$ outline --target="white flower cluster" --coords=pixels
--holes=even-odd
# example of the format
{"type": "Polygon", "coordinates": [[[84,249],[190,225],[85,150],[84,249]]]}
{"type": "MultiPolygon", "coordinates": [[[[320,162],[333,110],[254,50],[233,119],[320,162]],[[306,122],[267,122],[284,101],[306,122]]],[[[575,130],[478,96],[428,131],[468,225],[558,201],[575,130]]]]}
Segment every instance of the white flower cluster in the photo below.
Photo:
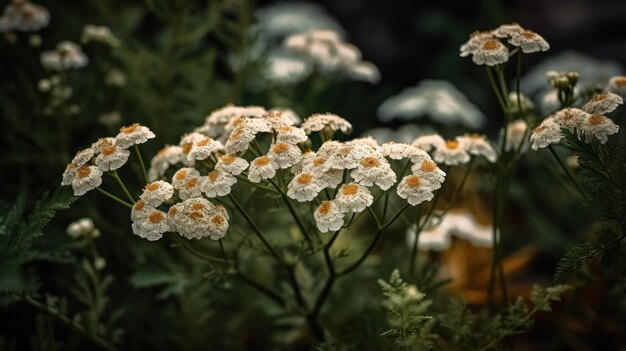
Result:
{"type": "Polygon", "coordinates": [[[616,94],[609,91],[596,95],[580,108],[565,108],[560,110],[544,119],[533,131],[530,137],[531,147],[535,150],[547,147],[552,144],[559,143],[563,137],[562,128],[569,130],[588,143],[595,139],[602,144],[608,142],[608,136],[615,134],[619,131],[619,126],[614,123],[611,119],[604,115],[613,111],[620,105],[623,104],[623,98],[616,94]]]}
{"type": "Polygon", "coordinates": [[[40,56],[40,61],[44,68],[59,72],[68,70],[81,68],[87,65],[89,61],[88,57],[83,52],[79,45],[70,41],[63,41],[56,45],[55,50],[42,52],[40,56]]]}
{"type": "Polygon", "coordinates": [[[413,145],[433,154],[433,159],[437,162],[450,166],[456,166],[465,164],[469,162],[472,156],[479,157],[480,155],[492,163],[496,162],[498,156],[493,146],[486,136],[481,134],[466,134],[451,140],[446,140],[440,135],[435,133],[420,136],[413,141],[413,145]]]}
{"type": "Polygon", "coordinates": [[[154,133],[147,128],[138,124],[134,124],[130,126],[121,128],[119,134],[114,138],[112,137],[102,138],[98,140],[89,147],[78,152],[67,166],[63,174],[62,185],[67,186],[71,185],[74,191],[74,195],[80,196],[98,187],[102,184],[102,176],[104,172],[110,171],[114,171],[120,168],[127,162],[130,155],[128,148],[134,145],[143,143],[155,137],[154,133]]]}
{"type": "Polygon", "coordinates": [[[3,14],[0,18],[0,33],[16,31],[27,32],[35,32],[48,26],[50,21],[50,15],[48,11],[45,7],[33,3],[27,0],[12,0],[5,8],[3,14]]]}
{"type": "Polygon", "coordinates": [[[474,63],[478,65],[483,65],[494,66],[508,62],[510,51],[508,46],[503,41],[505,38],[509,47],[518,49],[525,53],[531,53],[549,50],[549,45],[542,36],[517,24],[513,23],[514,24],[502,25],[493,30],[482,32],[476,32],[471,35],[469,40],[460,47],[460,56],[465,57],[471,55],[474,63]]]}
{"type": "Polygon", "coordinates": [[[95,228],[94,221],[90,218],[82,218],[69,224],[66,231],[69,236],[73,238],[87,237],[92,238],[96,238],[100,236],[100,232],[99,229],[95,228]]]}
{"type": "MultiPolygon", "coordinates": [[[[474,246],[491,248],[493,244],[492,226],[479,223],[473,215],[467,211],[456,211],[446,214],[443,218],[433,217],[423,231],[419,234],[418,243],[418,248],[422,250],[444,251],[451,247],[453,236],[470,241],[474,246]]],[[[415,225],[407,230],[406,240],[408,245],[412,247],[415,239],[415,225]]]]}
{"type": "Polygon", "coordinates": [[[380,73],[377,67],[370,62],[362,60],[360,50],[354,45],[344,42],[336,31],[328,30],[315,29],[308,32],[290,35],[284,40],[283,47],[289,51],[298,54],[311,61],[316,65],[321,72],[326,73],[341,73],[352,79],[376,83],[380,81],[380,73]]]}

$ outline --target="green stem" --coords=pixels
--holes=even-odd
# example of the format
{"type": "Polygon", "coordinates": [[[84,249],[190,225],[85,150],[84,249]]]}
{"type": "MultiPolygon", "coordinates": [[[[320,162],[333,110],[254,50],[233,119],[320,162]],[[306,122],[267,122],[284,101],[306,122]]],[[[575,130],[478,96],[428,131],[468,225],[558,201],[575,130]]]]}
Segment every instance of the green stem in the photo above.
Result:
{"type": "Polygon", "coordinates": [[[486,69],[487,75],[492,89],[495,94],[500,105],[505,115],[507,114],[507,105],[505,101],[501,95],[500,89],[498,87],[493,75],[493,73],[490,67],[485,65],[486,69]]]}
{"type": "Polygon", "coordinates": [[[122,180],[119,176],[117,172],[117,170],[111,172],[111,175],[115,178],[122,189],[127,198],[130,202],[131,203],[135,203],[136,201],[130,193],[122,180]]]}
{"type": "Polygon", "coordinates": [[[326,265],[328,272],[328,277],[319,295],[314,304],[314,306],[307,318],[307,320],[312,330],[320,339],[322,335],[322,329],[319,325],[319,315],[324,303],[329,296],[333,285],[337,277],[333,262],[330,256],[330,248],[338,236],[341,230],[341,229],[334,233],[330,240],[325,246],[323,252],[326,265]]]}
{"type": "Polygon", "coordinates": [[[468,179],[472,169],[472,166],[476,158],[477,157],[473,156],[472,157],[467,165],[465,172],[459,186],[453,195],[453,196],[442,216],[446,214],[452,209],[459,197],[465,186],[467,179],[468,179]]]}
{"type": "Polygon", "coordinates": [[[108,192],[100,188],[96,188],[99,192],[110,198],[119,203],[131,209],[133,208],[133,205],[108,192]]]}
{"type": "Polygon", "coordinates": [[[279,262],[283,262],[283,259],[273,247],[269,243],[264,237],[260,230],[256,224],[250,216],[242,207],[232,195],[233,194],[229,194],[228,196],[235,206],[242,214],[246,220],[252,228],[254,232],[261,241],[265,247],[279,262]]]}
{"type": "Polygon", "coordinates": [[[176,233],[173,236],[183,248],[184,248],[188,251],[195,256],[208,261],[215,263],[222,263],[220,264],[226,263],[225,260],[219,258],[206,255],[197,251],[190,246],[185,241],[180,235],[176,233]]]}
{"type": "Polygon", "coordinates": [[[85,337],[93,342],[104,350],[113,351],[117,349],[113,346],[99,336],[87,330],[56,310],[52,309],[46,305],[33,299],[26,295],[21,295],[20,299],[29,305],[53,317],[73,331],[85,337]]]}
{"type": "Polygon", "coordinates": [[[149,182],[147,173],[143,159],[137,144],[134,145],[134,150],[138,159],[138,161],[140,165],[141,170],[143,179],[146,184],[149,182]]]}
{"type": "Polygon", "coordinates": [[[521,79],[522,57],[522,52],[520,51],[518,55],[516,74],[516,90],[517,98],[518,112],[521,116],[522,113],[521,102],[521,86],[520,88],[521,83],[521,79]]]}
{"type": "MultiPolygon", "coordinates": [[[[436,208],[439,199],[443,189],[439,189],[436,194],[432,205],[423,222],[418,226],[416,226],[415,238],[413,244],[410,261],[409,270],[411,276],[414,272],[417,256],[419,235],[429,222],[436,208]]],[[[419,217],[416,221],[419,222],[419,217]]]]}
{"type": "Polygon", "coordinates": [[[583,197],[584,198],[586,198],[586,195],[582,187],[575,178],[574,176],[555,151],[552,145],[549,145],[548,148],[568,177],[572,183],[583,197]]]}
{"type": "Polygon", "coordinates": [[[313,244],[306,231],[304,225],[301,220],[290,201],[289,197],[287,195],[275,182],[268,178],[268,180],[279,192],[283,200],[287,206],[292,216],[296,222],[312,253],[314,250],[313,244]]]}
{"type": "Polygon", "coordinates": [[[287,305],[286,301],[279,295],[270,289],[248,276],[238,269],[237,268],[236,274],[241,280],[243,282],[247,284],[263,294],[275,302],[281,307],[286,307],[287,305]]]}

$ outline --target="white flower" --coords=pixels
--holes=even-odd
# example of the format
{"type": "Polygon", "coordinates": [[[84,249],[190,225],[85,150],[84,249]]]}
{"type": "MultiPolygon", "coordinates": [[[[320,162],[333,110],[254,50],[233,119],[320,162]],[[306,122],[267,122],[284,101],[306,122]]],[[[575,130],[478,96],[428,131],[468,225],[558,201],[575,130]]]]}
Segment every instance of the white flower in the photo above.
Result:
{"type": "Polygon", "coordinates": [[[441,221],[439,225],[447,231],[449,235],[453,235],[471,242],[475,246],[491,248],[493,244],[492,238],[493,240],[492,226],[482,224],[477,222],[474,216],[470,213],[466,211],[456,211],[447,214],[441,221]]]}
{"type": "Polygon", "coordinates": [[[46,8],[40,5],[32,3],[26,0],[13,0],[4,10],[2,17],[0,17],[0,32],[20,31],[25,32],[37,31],[48,26],[50,19],[50,14],[46,8]]]}
{"type": "Polygon", "coordinates": [[[313,200],[319,193],[322,189],[314,177],[314,176],[308,173],[300,173],[293,178],[288,185],[288,190],[287,195],[292,198],[300,202],[304,202],[313,200]]]}
{"type": "Polygon", "coordinates": [[[554,116],[554,120],[560,127],[568,129],[571,131],[577,130],[586,118],[590,116],[587,112],[576,108],[566,108],[557,112],[554,116]]]}
{"type": "MultiPolygon", "coordinates": [[[[418,239],[418,249],[423,250],[444,251],[450,248],[451,244],[451,237],[447,227],[440,224],[438,225],[430,225],[421,232],[418,239]]],[[[416,232],[416,226],[412,225],[407,231],[406,241],[409,246],[413,248],[416,232]]]]}
{"type": "Polygon", "coordinates": [[[327,113],[325,114],[314,114],[309,117],[302,123],[301,127],[307,134],[311,134],[313,132],[317,132],[323,130],[324,128],[328,128],[334,132],[335,131],[339,130],[346,135],[352,131],[352,125],[346,120],[334,114],[327,113]]]}
{"type": "Polygon", "coordinates": [[[224,236],[228,228],[228,215],[226,211],[223,207],[214,205],[204,198],[192,198],[171,207],[168,213],[168,217],[172,225],[172,228],[188,239],[199,239],[209,236],[212,240],[217,240],[224,236]]]}
{"type": "Polygon", "coordinates": [[[150,211],[155,210],[156,210],[156,208],[148,205],[142,200],[140,199],[134,203],[132,208],[130,217],[132,222],[133,222],[137,221],[141,219],[145,219],[150,211]]]}
{"type": "Polygon", "coordinates": [[[95,154],[95,152],[93,148],[86,148],[76,153],[74,157],[71,162],[72,163],[77,167],[80,167],[84,165],[90,161],[95,154]]]}
{"type": "Polygon", "coordinates": [[[276,137],[277,142],[287,143],[292,144],[296,144],[307,141],[308,139],[306,132],[302,129],[297,127],[291,126],[282,126],[277,128],[276,127],[277,135],[277,139],[276,137]]]}
{"type": "Polygon", "coordinates": [[[494,38],[488,38],[483,40],[479,43],[478,47],[472,55],[473,62],[478,65],[482,65],[493,66],[501,64],[507,62],[509,58],[509,52],[506,46],[498,40],[494,38]]]}
{"type": "Polygon", "coordinates": [[[449,140],[444,143],[437,146],[434,153],[433,158],[436,162],[445,164],[450,166],[454,166],[461,165],[466,163],[470,161],[470,156],[467,151],[465,144],[456,140],[449,140]]]}
{"type": "Polygon", "coordinates": [[[381,190],[386,190],[392,187],[395,183],[397,179],[388,161],[382,157],[369,156],[362,159],[356,169],[351,171],[350,175],[354,180],[355,182],[365,186],[373,186],[375,183],[381,190]]]}
{"type": "Polygon", "coordinates": [[[300,150],[296,145],[280,142],[281,143],[272,144],[268,153],[268,155],[277,166],[278,168],[283,169],[288,168],[298,163],[300,159],[302,154],[300,150]]]}
{"type": "Polygon", "coordinates": [[[411,172],[416,175],[421,179],[427,180],[430,184],[432,191],[440,188],[442,183],[445,181],[446,173],[439,168],[436,163],[429,158],[421,161],[412,165],[411,172]]]}
{"type": "Polygon", "coordinates": [[[73,238],[77,238],[88,234],[95,229],[95,227],[92,218],[82,218],[78,220],[69,224],[66,231],[69,236],[73,238]]]}
{"type": "Polygon", "coordinates": [[[191,198],[200,197],[202,193],[202,178],[197,170],[192,168],[181,168],[174,174],[172,180],[172,184],[174,189],[178,190],[178,195],[181,199],[185,200],[191,198]]]}
{"type": "Polygon", "coordinates": [[[151,211],[144,217],[139,218],[133,222],[131,226],[134,234],[150,241],[155,241],[160,239],[164,233],[170,230],[170,228],[167,217],[167,214],[162,211],[155,209],[151,211]]]}
{"type": "Polygon", "coordinates": [[[460,56],[465,57],[473,54],[480,49],[483,41],[489,39],[493,39],[493,32],[489,31],[485,32],[478,32],[471,33],[468,41],[461,45],[460,50],[460,56]]]}
{"type": "Polygon", "coordinates": [[[136,123],[129,126],[120,128],[120,132],[118,134],[115,138],[115,145],[120,148],[128,148],[134,145],[145,143],[147,140],[155,138],[155,134],[148,128],[137,123],[136,123]]]}
{"type": "MultiPolygon", "coordinates": [[[[150,181],[154,181],[163,176],[170,166],[181,162],[185,164],[187,161],[187,160],[182,151],[182,147],[178,146],[173,146],[167,145],[161,150],[152,158],[148,172],[148,177],[150,181]]],[[[190,166],[193,164],[187,164],[186,165],[190,166]]]]}
{"type": "Polygon", "coordinates": [[[344,213],[352,212],[356,213],[361,212],[371,205],[373,202],[373,197],[368,189],[360,184],[352,183],[348,184],[344,184],[340,187],[334,200],[340,211],[344,213]]]}
{"type": "Polygon", "coordinates": [[[322,156],[327,158],[331,156],[336,152],[342,147],[345,145],[341,142],[334,140],[330,140],[325,142],[321,145],[317,151],[317,156],[322,156]]]}
{"type": "Polygon", "coordinates": [[[245,116],[252,116],[258,119],[268,113],[264,108],[256,106],[249,106],[245,107],[241,106],[236,106],[229,104],[221,108],[215,110],[206,117],[204,125],[195,130],[210,137],[215,138],[222,136],[225,130],[225,126],[231,122],[231,120],[245,116]]]}
{"type": "Polygon", "coordinates": [[[263,132],[267,133],[271,131],[271,125],[266,121],[262,119],[255,119],[244,117],[241,118],[241,123],[232,131],[227,140],[225,146],[226,153],[234,153],[247,150],[250,144],[255,138],[257,134],[263,132]]]}
{"type": "Polygon", "coordinates": [[[296,54],[283,50],[274,50],[268,54],[262,74],[263,80],[260,82],[262,87],[273,84],[289,85],[298,83],[306,79],[311,73],[314,67],[312,62],[306,58],[296,54]]]}
{"type": "Polygon", "coordinates": [[[192,143],[192,145],[187,155],[187,159],[190,161],[195,159],[196,160],[204,160],[210,157],[212,153],[223,148],[223,146],[220,142],[213,139],[209,137],[203,136],[203,138],[192,143]]]}
{"type": "Polygon", "coordinates": [[[299,125],[302,121],[300,117],[293,109],[287,108],[276,107],[269,110],[269,115],[265,117],[270,119],[278,117],[283,125],[287,125],[291,126],[295,125],[299,125]]]}
{"type": "Polygon", "coordinates": [[[127,162],[130,155],[130,151],[126,149],[119,148],[113,144],[112,146],[106,147],[101,150],[95,161],[96,165],[103,171],[113,171],[118,169],[124,165],[127,162]]]}
{"type": "Polygon", "coordinates": [[[74,177],[71,183],[75,196],[81,196],[90,191],[96,188],[101,185],[102,181],[102,176],[103,172],[99,168],[95,166],[84,165],[77,169],[74,177]]]}
{"type": "MultiPolygon", "coordinates": [[[[428,118],[433,121],[446,125],[452,125],[459,124],[472,129],[482,128],[487,122],[485,115],[460,91],[450,82],[443,80],[422,80],[414,87],[407,88],[398,94],[387,99],[379,107],[377,113],[380,120],[386,122],[396,119],[403,120],[410,120],[428,118]]],[[[394,141],[403,141],[398,139],[394,141]]]]}
{"type": "Polygon", "coordinates": [[[405,176],[397,186],[397,193],[400,198],[405,199],[410,205],[415,206],[425,201],[429,201],[434,197],[432,185],[429,181],[414,174],[405,176]]]}
{"type": "Polygon", "coordinates": [[[507,129],[507,138],[505,148],[508,151],[517,150],[517,149],[521,143],[525,143],[521,151],[527,150],[527,145],[525,142],[525,136],[528,125],[523,119],[519,119],[508,123],[507,129]]]}
{"type": "Polygon", "coordinates": [[[538,34],[530,30],[525,30],[518,32],[513,33],[508,40],[511,45],[519,47],[523,53],[531,53],[549,50],[550,46],[544,38],[538,34]]]}
{"type": "Polygon", "coordinates": [[[144,203],[150,206],[154,207],[158,207],[164,202],[169,199],[173,196],[174,190],[173,186],[169,183],[161,180],[146,185],[140,198],[144,203]]]}
{"type": "Polygon", "coordinates": [[[620,105],[623,104],[623,100],[621,96],[618,95],[611,92],[607,92],[596,95],[584,105],[582,106],[582,110],[588,113],[593,114],[604,114],[612,112],[620,105]]]}
{"type": "Polygon", "coordinates": [[[68,163],[66,167],[62,176],[62,180],[61,184],[62,186],[66,186],[71,185],[72,181],[74,178],[76,174],[76,172],[78,168],[75,163],[68,163]]]}
{"type": "Polygon", "coordinates": [[[618,95],[622,97],[622,98],[626,97],[626,76],[613,76],[609,81],[607,88],[608,91],[618,95]]]}
{"type": "Polygon", "coordinates": [[[327,169],[326,165],[327,161],[327,158],[323,156],[318,156],[312,155],[316,157],[307,158],[303,161],[302,172],[306,172],[311,174],[315,177],[316,181],[321,187],[326,188],[335,188],[342,182],[343,178],[343,170],[339,169],[327,169]]]}
{"type": "Polygon", "coordinates": [[[619,127],[610,119],[605,116],[599,115],[592,115],[587,117],[584,121],[580,126],[579,132],[584,138],[587,143],[594,139],[598,139],[602,145],[608,141],[608,136],[618,133],[619,127]]]}
{"type": "Polygon", "coordinates": [[[563,137],[561,130],[561,126],[555,122],[554,117],[548,117],[538,126],[534,129],[530,137],[531,146],[533,150],[537,150],[540,148],[544,148],[549,145],[558,143],[563,137]]]}
{"type": "Polygon", "coordinates": [[[89,60],[79,45],[69,41],[64,41],[56,45],[55,50],[41,53],[40,58],[41,63],[46,69],[60,72],[65,70],[82,68],[88,64],[89,60]]]}
{"type": "Polygon", "coordinates": [[[498,156],[496,151],[489,140],[487,139],[485,135],[479,134],[465,134],[464,136],[460,136],[456,138],[459,143],[464,145],[466,151],[471,155],[478,156],[482,156],[486,158],[489,162],[494,163],[498,156]]]}
{"type": "Polygon", "coordinates": [[[248,178],[251,182],[258,183],[262,180],[269,179],[274,177],[276,173],[276,167],[274,163],[270,157],[266,156],[260,156],[253,160],[250,164],[248,172],[248,178]]]}
{"type": "Polygon", "coordinates": [[[105,78],[105,84],[112,87],[121,87],[119,88],[126,86],[127,80],[126,74],[122,71],[117,69],[111,69],[107,74],[105,78]]]}
{"type": "Polygon", "coordinates": [[[214,169],[220,171],[224,172],[229,173],[236,176],[242,173],[249,166],[248,162],[244,159],[237,156],[233,154],[226,154],[228,155],[223,155],[219,157],[214,169]]]}
{"type": "Polygon", "coordinates": [[[317,228],[323,233],[331,231],[336,231],[340,230],[344,223],[344,213],[340,209],[338,205],[333,201],[323,201],[317,208],[314,213],[314,218],[316,222],[317,228]]]}
{"type": "Polygon", "coordinates": [[[368,82],[373,84],[377,84],[381,79],[381,75],[379,70],[373,63],[366,61],[361,61],[361,62],[349,65],[346,69],[347,76],[355,80],[368,82]]]}
{"type": "Polygon", "coordinates": [[[236,177],[230,174],[231,173],[222,172],[218,170],[215,170],[208,173],[204,180],[202,187],[203,192],[210,198],[214,198],[218,196],[226,196],[231,192],[231,188],[237,181],[236,177]]]}
{"type": "Polygon", "coordinates": [[[498,38],[510,38],[524,31],[524,27],[523,29],[519,24],[515,23],[510,23],[512,24],[505,24],[501,25],[492,32],[492,35],[498,38]]]}
{"type": "Polygon", "coordinates": [[[120,43],[119,39],[116,38],[108,27],[104,26],[100,26],[94,25],[89,24],[84,27],[81,37],[81,41],[84,45],[90,42],[90,41],[101,42],[113,48],[119,47],[120,43]]]}
{"type": "Polygon", "coordinates": [[[361,161],[363,159],[367,157],[383,157],[380,153],[369,145],[362,143],[354,143],[350,142],[343,145],[330,156],[324,167],[324,171],[331,169],[353,169],[357,167],[361,161]]]}
{"type": "Polygon", "coordinates": [[[422,149],[427,152],[430,152],[433,148],[436,149],[440,147],[446,143],[446,142],[441,135],[435,133],[435,134],[422,135],[414,140],[412,144],[422,149]]]}

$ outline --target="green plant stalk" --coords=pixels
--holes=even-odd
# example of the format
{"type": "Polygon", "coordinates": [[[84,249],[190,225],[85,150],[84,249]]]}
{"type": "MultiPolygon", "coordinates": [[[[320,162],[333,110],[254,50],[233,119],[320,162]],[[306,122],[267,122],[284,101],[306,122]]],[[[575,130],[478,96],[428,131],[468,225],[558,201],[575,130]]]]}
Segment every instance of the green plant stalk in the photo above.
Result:
{"type": "Polygon", "coordinates": [[[516,71],[516,92],[517,98],[518,112],[521,116],[522,113],[521,102],[521,89],[520,91],[521,80],[522,57],[522,55],[524,54],[520,51],[518,54],[518,57],[516,71]]]}
{"type": "Polygon", "coordinates": [[[143,180],[147,185],[149,181],[147,173],[145,166],[141,153],[136,143],[134,146],[134,150],[136,154],[141,169],[143,180]]]}
{"type": "Polygon", "coordinates": [[[131,203],[135,203],[136,201],[130,193],[122,180],[119,176],[117,172],[117,170],[115,170],[110,173],[116,180],[127,198],[130,202],[131,203]]]}
{"type": "Polygon", "coordinates": [[[571,182],[575,187],[583,198],[586,198],[586,194],[583,189],[582,187],[575,178],[574,176],[561,159],[558,155],[551,144],[550,146],[549,144],[548,148],[551,153],[557,161],[571,182]]]}
{"type": "Polygon", "coordinates": [[[485,66],[488,78],[492,89],[496,96],[501,108],[506,116],[507,113],[507,105],[501,94],[500,90],[497,85],[492,72],[491,67],[487,66],[485,66]]]}
{"type": "MultiPolygon", "coordinates": [[[[418,248],[419,236],[423,230],[430,220],[435,211],[438,201],[442,192],[442,189],[439,189],[436,194],[432,205],[423,222],[418,226],[416,226],[415,238],[413,243],[410,260],[409,267],[409,271],[410,275],[413,275],[415,267],[415,264],[417,260],[417,254],[418,248]]],[[[419,217],[416,221],[419,222],[419,217]]]]}
{"type": "Polygon", "coordinates": [[[85,337],[104,350],[113,351],[118,350],[113,346],[99,336],[90,332],[83,327],[75,323],[70,319],[64,315],[33,299],[26,295],[21,295],[20,299],[27,304],[53,317],[71,330],[85,337]]]}
{"type": "Polygon", "coordinates": [[[133,205],[108,192],[98,187],[96,190],[115,201],[131,209],[133,208],[133,205]]]}
{"type": "Polygon", "coordinates": [[[270,179],[268,180],[279,192],[283,200],[287,206],[292,216],[296,222],[311,251],[314,251],[313,243],[308,235],[303,223],[302,222],[290,201],[289,197],[286,194],[275,182],[270,179]]]}
{"type": "Polygon", "coordinates": [[[210,262],[224,264],[228,262],[224,259],[223,259],[216,257],[206,255],[197,251],[187,244],[183,238],[181,238],[179,234],[175,233],[172,235],[181,246],[195,256],[202,259],[206,260],[210,262]]]}

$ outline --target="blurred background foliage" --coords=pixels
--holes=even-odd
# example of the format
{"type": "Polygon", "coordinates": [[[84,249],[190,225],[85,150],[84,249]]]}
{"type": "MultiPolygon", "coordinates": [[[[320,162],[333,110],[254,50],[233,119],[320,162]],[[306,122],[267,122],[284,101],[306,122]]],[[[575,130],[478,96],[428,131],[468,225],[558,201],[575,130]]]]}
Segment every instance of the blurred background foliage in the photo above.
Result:
{"type": "MultiPolygon", "coordinates": [[[[278,314],[276,307],[228,273],[194,258],[164,240],[157,245],[132,236],[127,211],[113,206],[98,194],[89,194],[79,205],[60,212],[45,228],[45,237],[35,235],[47,221],[28,216],[45,190],[58,188],[64,168],[74,153],[100,136],[116,134],[118,128],[136,121],[150,127],[158,137],[143,148],[145,155],[152,155],[165,144],[177,144],[180,135],[202,124],[207,113],[228,103],[292,108],[303,118],[314,112],[334,112],[348,119],[355,125],[354,136],[380,126],[396,129],[406,123],[428,128],[426,120],[380,122],[376,111],[385,99],[425,79],[446,79],[460,90],[488,117],[484,132],[494,140],[503,122],[483,71],[458,56],[458,48],[472,32],[515,20],[543,35],[551,43],[551,51],[524,61],[524,73],[541,60],[574,49],[620,71],[626,60],[626,42],[623,37],[626,5],[623,1],[476,1],[321,1],[317,3],[342,26],[348,40],[361,49],[364,58],[378,66],[383,80],[375,85],[315,73],[296,85],[259,87],[253,82],[262,72],[265,56],[251,54],[262,32],[255,31],[256,11],[275,2],[243,0],[166,0],[112,1],[41,1],[51,14],[51,25],[40,32],[42,47],[32,48],[27,34],[16,32],[17,38],[0,37],[0,113],[3,125],[0,134],[0,190],[3,212],[15,218],[1,221],[4,232],[24,230],[8,223],[24,221],[36,224],[24,233],[23,248],[34,254],[27,261],[11,263],[1,277],[3,290],[17,286],[38,296],[56,310],[79,319],[83,325],[122,349],[201,349],[234,350],[301,348],[310,336],[298,334],[300,320],[278,314]],[[72,88],[72,95],[50,110],[52,94],[38,88],[39,81],[52,78],[39,62],[39,54],[63,40],[79,41],[85,24],[107,25],[122,44],[114,48],[96,41],[82,46],[90,61],[87,67],[61,75],[61,83],[72,88]],[[74,239],[65,234],[66,225],[80,217],[92,217],[101,237],[74,239]],[[104,258],[107,266],[96,268],[96,258],[104,258]]],[[[550,284],[558,260],[569,246],[592,234],[594,215],[544,164],[554,162],[539,153],[526,153],[513,185],[506,217],[508,272],[512,295],[529,295],[532,283],[550,284]]],[[[574,280],[577,288],[556,313],[539,316],[535,331],[514,340],[519,349],[615,349],[624,343],[624,280],[605,281],[592,264],[574,280]]],[[[354,349],[379,349],[392,347],[380,338],[386,316],[377,279],[388,277],[407,255],[403,225],[393,227],[366,265],[353,275],[338,283],[329,303],[332,316],[325,327],[347,340],[359,340],[354,349]]],[[[14,296],[2,295],[7,308],[0,310],[0,349],[83,349],[92,344],[78,333],[59,326],[49,314],[39,314],[38,302],[13,304],[14,296]]],[[[489,251],[457,243],[450,252],[424,257],[418,288],[427,295],[436,289],[448,289],[452,295],[462,294],[475,308],[484,305],[485,265],[475,264],[490,259],[489,251]],[[460,278],[442,287],[437,280],[450,276],[460,278]],[[448,267],[437,275],[439,264],[448,267]]],[[[473,172],[459,204],[488,222],[490,181],[488,173],[473,172]]],[[[259,199],[251,194],[247,206],[270,211],[266,219],[276,227],[288,221],[275,199],[259,199]]],[[[304,285],[319,286],[323,267],[316,271],[297,272],[304,285]]],[[[53,210],[67,206],[72,199],[68,194],[55,193],[45,203],[53,210]]],[[[465,132],[467,128],[435,122],[431,124],[443,135],[452,136],[465,132]]],[[[243,267],[261,278],[276,274],[258,267],[243,267]]],[[[138,180],[130,186],[137,192],[142,185],[138,180]]],[[[214,251],[209,242],[198,246],[214,251]]],[[[357,240],[343,245],[366,245],[357,240]]],[[[446,304],[447,298],[433,303],[446,304]]]]}

